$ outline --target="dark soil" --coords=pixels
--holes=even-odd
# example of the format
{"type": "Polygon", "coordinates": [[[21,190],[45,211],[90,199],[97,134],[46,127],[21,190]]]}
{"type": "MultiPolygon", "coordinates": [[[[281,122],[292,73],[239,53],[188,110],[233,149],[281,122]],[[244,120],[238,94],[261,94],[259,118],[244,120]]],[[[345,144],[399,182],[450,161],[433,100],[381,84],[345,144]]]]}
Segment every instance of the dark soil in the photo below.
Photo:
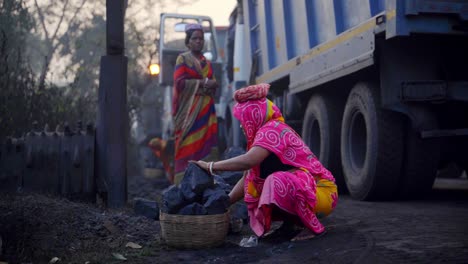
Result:
{"type": "MultiPolygon", "coordinates": [[[[88,260],[92,263],[103,262],[107,263],[113,259],[112,253],[128,254],[133,252],[125,246],[127,242],[133,242],[145,247],[150,247],[152,243],[158,242],[159,224],[145,217],[133,215],[131,204],[120,210],[105,210],[97,205],[74,202],[61,198],[36,194],[13,194],[3,196],[0,200],[0,232],[3,242],[3,259],[13,263],[21,262],[46,263],[56,256],[65,262],[84,263],[88,260]]],[[[145,192],[148,198],[151,194],[145,192]]],[[[157,194],[155,189],[153,195],[157,194]]],[[[147,188],[142,186],[142,190],[147,188]]]]}
{"type": "MultiPolygon", "coordinates": [[[[9,263],[48,263],[55,257],[61,259],[55,263],[119,263],[123,262],[116,253],[126,258],[126,263],[172,263],[176,261],[180,263],[211,262],[225,255],[226,248],[240,248],[236,245],[243,235],[248,235],[249,229],[245,226],[245,232],[236,235],[232,234],[228,236],[224,245],[215,249],[210,249],[211,253],[198,250],[178,250],[170,248],[161,240],[159,222],[143,216],[134,215],[133,206],[133,199],[137,197],[159,201],[163,189],[169,186],[169,182],[164,179],[152,179],[141,176],[128,177],[128,203],[126,207],[118,210],[105,209],[101,204],[89,204],[70,201],[64,198],[55,197],[48,195],[19,193],[11,194],[2,194],[0,198],[0,237],[3,244],[0,254],[0,262],[5,261],[9,263]],[[126,246],[129,241],[142,246],[141,250],[126,246]]],[[[234,262],[237,257],[235,252],[232,258],[234,262]]]]}
{"type": "Polygon", "coordinates": [[[239,234],[228,234],[224,244],[215,248],[196,250],[186,250],[169,248],[161,239],[159,221],[136,215],[133,210],[133,199],[137,197],[159,201],[162,190],[170,185],[165,179],[149,179],[142,176],[128,177],[128,201],[127,206],[118,210],[105,209],[100,203],[90,204],[75,202],[62,198],[36,194],[0,194],[0,263],[48,263],[55,258],[61,259],[57,263],[200,263],[420,263],[465,263],[468,258],[466,247],[468,243],[468,236],[466,220],[468,216],[468,194],[465,190],[457,192],[455,196],[438,190],[426,199],[411,201],[377,202],[366,202],[356,201],[345,195],[340,196],[340,201],[334,213],[322,221],[328,231],[325,236],[308,241],[290,242],[291,234],[262,239],[256,247],[248,248],[238,246],[241,239],[252,234],[249,226],[245,225],[239,234]],[[138,249],[125,246],[131,241],[143,247],[138,249]],[[119,260],[118,256],[123,256],[127,260],[119,260]]]}

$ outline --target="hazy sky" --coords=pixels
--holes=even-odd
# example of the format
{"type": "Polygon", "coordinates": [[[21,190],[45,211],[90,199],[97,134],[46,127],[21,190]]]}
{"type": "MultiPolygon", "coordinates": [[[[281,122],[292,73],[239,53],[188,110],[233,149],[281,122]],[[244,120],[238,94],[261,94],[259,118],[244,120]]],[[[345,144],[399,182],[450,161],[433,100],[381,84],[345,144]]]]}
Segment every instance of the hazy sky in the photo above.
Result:
{"type": "MultiPolygon", "coordinates": [[[[163,5],[157,4],[151,7],[142,7],[140,1],[131,2],[127,11],[127,15],[138,15],[139,19],[138,20],[142,27],[148,24],[156,24],[159,19],[159,13],[164,12],[210,16],[213,20],[215,26],[227,26],[229,17],[237,2],[237,0],[193,0],[194,3],[179,7],[174,6],[171,0],[162,0],[163,5]]],[[[74,77],[72,75],[63,75],[64,69],[61,69],[68,64],[63,62],[69,58],[63,56],[61,57],[55,57],[51,63],[51,69],[49,73],[48,79],[55,83],[67,82],[74,77]],[[67,77],[67,81],[63,79],[67,77]]],[[[88,12],[89,6],[87,6],[87,9],[80,13],[80,16],[89,16],[90,12],[88,12]]],[[[37,0],[42,6],[54,0],[37,0]]],[[[27,0],[28,5],[35,10],[34,0],[27,0]]],[[[56,28],[52,25],[52,27],[48,26],[50,32],[56,28]]],[[[156,34],[157,27],[154,27],[154,31],[149,34],[156,34]]],[[[92,1],[87,0],[89,5],[94,6],[92,1]]],[[[61,31],[66,30],[66,27],[62,26],[61,31]]],[[[58,21],[57,19],[51,21],[51,23],[58,21]]],[[[144,63],[148,63],[143,58],[144,63]]],[[[64,33],[59,31],[60,34],[64,33]]]]}
{"type": "Polygon", "coordinates": [[[198,15],[203,15],[210,16],[213,20],[215,26],[224,26],[228,25],[228,20],[229,16],[236,4],[237,0],[198,0],[195,4],[182,7],[178,8],[177,13],[182,13],[198,15]]]}

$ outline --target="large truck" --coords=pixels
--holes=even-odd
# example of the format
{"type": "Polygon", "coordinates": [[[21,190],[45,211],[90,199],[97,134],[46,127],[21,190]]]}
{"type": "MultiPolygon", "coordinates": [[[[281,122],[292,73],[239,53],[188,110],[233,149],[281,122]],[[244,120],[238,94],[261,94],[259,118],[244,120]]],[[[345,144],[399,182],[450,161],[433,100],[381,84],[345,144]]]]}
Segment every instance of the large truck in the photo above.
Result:
{"type": "MultiPolygon", "coordinates": [[[[420,195],[431,189],[438,170],[449,162],[456,162],[463,170],[468,168],[468,1],[461,0],[239,0],[233,17],[235,32],[232,51],[227,51],[227,60],[233,61],[231,86],[236,89],[252,83],[271,83],[270,98],[281,108],[286,120],[303,138],[322,163],[334,173],[341,191],[347,189],[354,199],[364,200],[387,199],[420,195]]],[[[223,131],[229,136],[230,145],[242,145],[238,126],[231,114],[233,100],[226,105],[223,131]]],[[[223,92],[228,101],[233,92],[226,88],[223,92]]]]}

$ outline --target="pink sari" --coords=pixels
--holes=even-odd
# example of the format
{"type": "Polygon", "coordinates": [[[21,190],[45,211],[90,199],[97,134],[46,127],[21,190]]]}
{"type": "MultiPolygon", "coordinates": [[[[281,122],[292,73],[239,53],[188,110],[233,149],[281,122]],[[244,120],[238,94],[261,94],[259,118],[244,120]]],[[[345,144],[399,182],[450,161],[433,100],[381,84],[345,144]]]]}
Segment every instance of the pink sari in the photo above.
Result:
{"type": "MultiPolygon", "coordinates": [[[[234,107],[234,116],[240,121],[247,139],[247,150],[256,145],[272,152],[285,164],[290,165],[297,168],[289,171],[280,171],[272,173],[265,179],[260,178],[260,165],[248,170],[244,183],[244,199],[248,208],[251,228],[259,237],[269,231],[272,218],[272,209],[271,205],[275,205],[287,213],[298,216],[305,226],[317,234],[324,231],[324,227],[317,218],[315,208],[317,201],[317,182],[324,181],[334,185],[335,180],[332,174],[322,165],[297,133],[285,123],[280,110],[267,98],[239,102],[234,107]]],[[[331,202],[330,208],[333,209],[336,205],[338,197],[336,191],[328,197],[331,202]]]]}

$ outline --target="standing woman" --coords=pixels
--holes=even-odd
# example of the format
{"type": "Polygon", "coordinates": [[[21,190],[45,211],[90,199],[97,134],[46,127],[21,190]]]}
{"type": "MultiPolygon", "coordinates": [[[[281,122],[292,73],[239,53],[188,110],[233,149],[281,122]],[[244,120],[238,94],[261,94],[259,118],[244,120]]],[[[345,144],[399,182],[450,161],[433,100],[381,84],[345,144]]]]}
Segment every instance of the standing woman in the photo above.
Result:
{"type": "Polygon", "coordinates": [[[218,85],[214,78],[212,64],[203,56],[202,52],[204,45],[204,34],[202,26],[198,24],[188,24],[186,27],[186,34],[185,43],[189,50],[179,55],[177,59],[174,74],[173,103],[173,114],[175,122],[175,172],[174,183],[178,185],[183,176],[189,160],[197,160],[218,159],[217,146],[217,119],[214,104],[214,95],[218,85]]]}

